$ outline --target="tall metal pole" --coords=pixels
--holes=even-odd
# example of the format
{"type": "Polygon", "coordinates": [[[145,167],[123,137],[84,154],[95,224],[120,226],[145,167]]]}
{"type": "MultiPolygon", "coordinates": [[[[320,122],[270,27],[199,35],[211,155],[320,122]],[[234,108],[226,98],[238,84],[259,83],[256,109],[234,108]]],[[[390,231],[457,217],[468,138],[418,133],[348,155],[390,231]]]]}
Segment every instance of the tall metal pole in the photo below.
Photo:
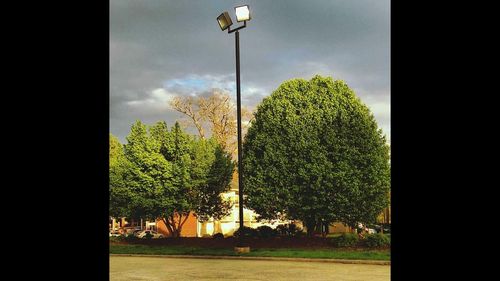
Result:
{"type": "Polygon", "coordinates": [[[241,245],[243,239],[243,233],[242,233],[244,225],[243,216],[243,175],[242,152],[242,147],[241,124],[241,106],[240,83],[240,65],[239,42],[239,31],[236,31],[235,35],[236,53],[236,76],[237,98],[237,118],[238,140],[238,175],[239,197],[239,217],[240,225],[239,227],[240,231],[239,240],[241,245]]]}

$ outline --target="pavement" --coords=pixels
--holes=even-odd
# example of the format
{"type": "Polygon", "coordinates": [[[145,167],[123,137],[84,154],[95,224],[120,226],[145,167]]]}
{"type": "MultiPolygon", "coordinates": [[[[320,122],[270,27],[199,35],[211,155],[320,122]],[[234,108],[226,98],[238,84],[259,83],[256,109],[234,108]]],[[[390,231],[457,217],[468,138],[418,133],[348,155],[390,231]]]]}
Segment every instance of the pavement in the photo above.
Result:
{"type": "Polygon", "coordinates": [[[265,281],[282,280],[290,281],[297,280],[324,280],[349,281],[353,280],[390,281],[390,265],[324,262],[318,261],[267,260],[232,257],[232,259],[218,258],[204,258],[161,256],[138,256],[110,255],[110,281],[133,280],[164,281],[175,280],[181,281],[194,280],[261,280],[265,281]]]}
{"type": "Polygon", "coordinates": [[[161,255],[139,254],[109,254],[112,256],[135,257],[147,257],[170,258],[183,258],[206,259],[225,259],[248,260],[260,260],[283,261],[290,261],[313,262],[326,262],[333,263],[356,264],[361,264],[384,265],[390,265],[390,261],[380,260],[354,260],[346,259],[306,258],[298,258],[276,257],[269,257],[235,256],[226,256],[192,255],[161,255]]]}

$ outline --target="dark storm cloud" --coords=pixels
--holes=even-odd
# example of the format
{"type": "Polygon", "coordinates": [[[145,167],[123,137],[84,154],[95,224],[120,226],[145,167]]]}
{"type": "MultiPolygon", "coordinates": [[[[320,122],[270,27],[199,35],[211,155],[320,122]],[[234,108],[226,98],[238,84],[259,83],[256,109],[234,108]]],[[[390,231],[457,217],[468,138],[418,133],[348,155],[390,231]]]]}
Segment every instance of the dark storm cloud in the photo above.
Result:
{"type": "Polygon", "coordinates": [[[132,122],[138,119],[149,124],[164,119],[170,125],[181,116],[169,109],[167,103],[169,98],[176,95],[189,95],[205,93],[213,88],[220,88],[234,93],[235,60],[234,55],[234,34],[229,35],[218,27],[216,17],[226,9],[235,20],[233,7],[242,4],[250,5],[252,19],[240,33],[242,97],[242,105],[253,107],[286,80],[299,77],[308,79],[315,74],[327,75],[346,81],[372,110],[380,126],[390,139],[390,20],[389,1],[334,1],[249,0],[245,1],[198,1],[110,0],[110,58],[111,132],[124,141],[132,122]]]}

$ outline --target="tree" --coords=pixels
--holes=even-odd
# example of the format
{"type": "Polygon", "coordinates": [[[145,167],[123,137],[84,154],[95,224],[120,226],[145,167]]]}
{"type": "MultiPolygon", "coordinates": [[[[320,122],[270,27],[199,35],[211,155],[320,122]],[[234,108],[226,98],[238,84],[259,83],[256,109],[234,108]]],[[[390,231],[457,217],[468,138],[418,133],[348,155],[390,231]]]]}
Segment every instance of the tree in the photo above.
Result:
{"type": "Polygon", "coordinates": [[[110,203],[109,210],[110,216],[119,218],[120,217],[126,217],[130,215],[129,209],[126,204],[130,201],[131,195],[127,187],[127,183],[126,172],[129,167],[129,163],[124,156],[124,147],[114,135],[110,134],[109,142],[110,146],[109,151],[109,176],[110,198],[110,203]]]}
{"type": "Polygon", "coordinates": [[[193,143],[192,158],[191,180],[194,185],[198,186],[199,193],[197,194],[199,202],[195,211],[195,213],[199,221],[207,221],[212,217],[215,221],[215,227],[214,229],[217,233],[219,225],[217,221],[228,215],[231,211],[232,205],[230,201],[223,198],[222,193],[227,192],[231,185],[232,174],[234,171],[234,164],[231,160],[231,155],[223,150],[214,137],[209,139],[201,139],[193,143]]]}
{"type": "Polygon", "coordinates": [[[162,121],[151,127],[149,135],[147,126],[138,120],[131,128],[130,134],[127,137],[127,143],[124,147],[125,162],[129,163],[125,169],[124,173],[125,183],[125,191],[128,192],[130,198],[126,205],[129,210],[129,216],[136,218],[155,219],[165,217],[166,214],[170,214],[174,212],[174,194],[176,190],[172,184],[173,170],[172,163],[167,160],[161,152],[163,147],[162,143],[158,138],[158,133],[166,130],[166,124],[162,121]]]}
{"type": "Polygon", "coordinates": [[[245,205],[259,213],[261,219],[285,218],[302,220],[308,229],[308,235],[312,235],[316,225],[340,220],[354,228],[358,222],[366,223],[373,222],[388,203],[388,194],[390,187],[390,173],[388,148],[385,138],[370,111],[344,82],[315,75],[310,81],[299,79],[286,81],[259,105],[245,139],[243,150],[245,193],[245,205]]]}
{"type": "Polygon", "coordinates": [[[177,122],[170,132],[165,122],[159,122],[149,128],[138,120],[132,127],[125,146],[123,155],[117,163],[118,170],[114,165],[110,170],[111,205],[114,209],[113,213],[135,218],[160,219],[164,222],[172,237],[179,237],[183,226],[192,212],[201,217],[227,215],[227,209],[218,192],[228,190],[230,178],[225,172],[212,173],[213,169],[221,165],[232,172],[233,165],[228,155],[220,156],[216,151],[220,148],[215,140],[196,139],[183,132],[177,122]],[[215,203],[220,203],[220,207],[206,206],[215,203]]]}
{"type": "MultiPolygon", "coordinates": [[[[179,237],[183,226],[195,206],[195,202],[192,195],[194,187],[190,180],[190,172],[189,168],[191,159],[189,152],[191,143],[191,138],[181,130],[179,124],[176,122],[170,133],[170,137],[166,136],[160,140],[165,142],[165,149],[162,154],[166,160],[172,164],[172,175],[169,188],[173,191],[171,194],[165,194],[164,198],[156,198],[159,200],[166,199],[170,202],[170,206],[161,218],[169,230],[173,237],[179,237]]],[[[165,127],[166,132],[166,124],[164,122],[157,124],[165,127]]]]}
{"type": "Polygon", "coordinates": [[[109,165],[110,167],[115,166],[118,161],[119,157],[123,157],[123,146],[118,139],[118,138],[110,133],[109,138],[109,165]]]}
{"type": "Polygon", "coordinates": [[[195,211],[198,218],[202,221],[206,221],[210,218],[214,218],[215,220],[219,220],[226,216],[230,213],[232,207],[231,202],[226,201],[222,198],[221,194],[228,191],[231,181],[235,165],[231,160],[231,156],[223,150],[221,146],[212,141],[209,150],[214,157],[209,166],[208,172],[204,175],[205,179],[200,185],[199,188],[201,192],[198,198],[200,200],[195,211]]]}
{"type": "Polygon", "coordinates": [[[234,137],[237,133],[237,126],[234,104],[232,104],[229,95],[218,92],[215,92],[207,98],[203,97],[199,97],[199,103],[200,113],[203,118],[209,122],[212,134],[223,149],[226,149],[231,152],[235,150],[234,137]]]}
{"type": "MultiPolygon", "coordinates": [[[[226,151],[233,155],[237,153],[237,117],[235,104],[231,102],[230,96],[222,91],[215,89],[210,96],[206,97],[202,96],[194,97],[175,97],[170,102],[170,106],[175,110],[182,113],[187,116],[192,124],[197,128],[200,138],[205,139],[205,128],[209,128],[212,135],[222,147],[226,151]]],[[[248,108],[242,106],[242,120],[251,120],[252,114],[248,108]]],[[[244,134],[247,127],[242,121],[242,129],[244,134]]]]}
{"type": "Polygon", "coordinates": [[[194,97],[181,97],[177,96],[172,99],[169,103],[172,108],[190,118],[193,123],[193,125],[197,128],[200,138],[205,139],[205,134],[203,125],[204,117],[200,109],[199,103],[199,99],[194,97]]]}

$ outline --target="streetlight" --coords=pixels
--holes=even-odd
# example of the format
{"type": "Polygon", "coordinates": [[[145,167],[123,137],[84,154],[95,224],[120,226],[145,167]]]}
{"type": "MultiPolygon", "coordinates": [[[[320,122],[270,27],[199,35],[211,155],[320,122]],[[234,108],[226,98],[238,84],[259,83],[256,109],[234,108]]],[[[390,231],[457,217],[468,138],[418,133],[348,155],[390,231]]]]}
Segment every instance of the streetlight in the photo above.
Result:
{"type": "Polygon", "coordinates": [[[241,26],[231,30],[231,26],[233,23],[227,11],[218,16],[217,20],[222,31],[227,29],[229,34],[235,32],[236,64],[236,75],[237,97],[237,118],[238,140],[238,174],[239,196],[239,225],[240,232],[238,244],[234,251],[241,252],[249,252],[251,248],[243,246],[243,229],[244,225],[243,216],[243,178],[242,150],[241,129],[241,107],[240,84],[239,35],[239,30],[246,27],[246,22],[251,19],[249,7],[248,5],[244,5],[235,7],[235,11],[237,22],[242,22],[245,23],[241,26]]]}

